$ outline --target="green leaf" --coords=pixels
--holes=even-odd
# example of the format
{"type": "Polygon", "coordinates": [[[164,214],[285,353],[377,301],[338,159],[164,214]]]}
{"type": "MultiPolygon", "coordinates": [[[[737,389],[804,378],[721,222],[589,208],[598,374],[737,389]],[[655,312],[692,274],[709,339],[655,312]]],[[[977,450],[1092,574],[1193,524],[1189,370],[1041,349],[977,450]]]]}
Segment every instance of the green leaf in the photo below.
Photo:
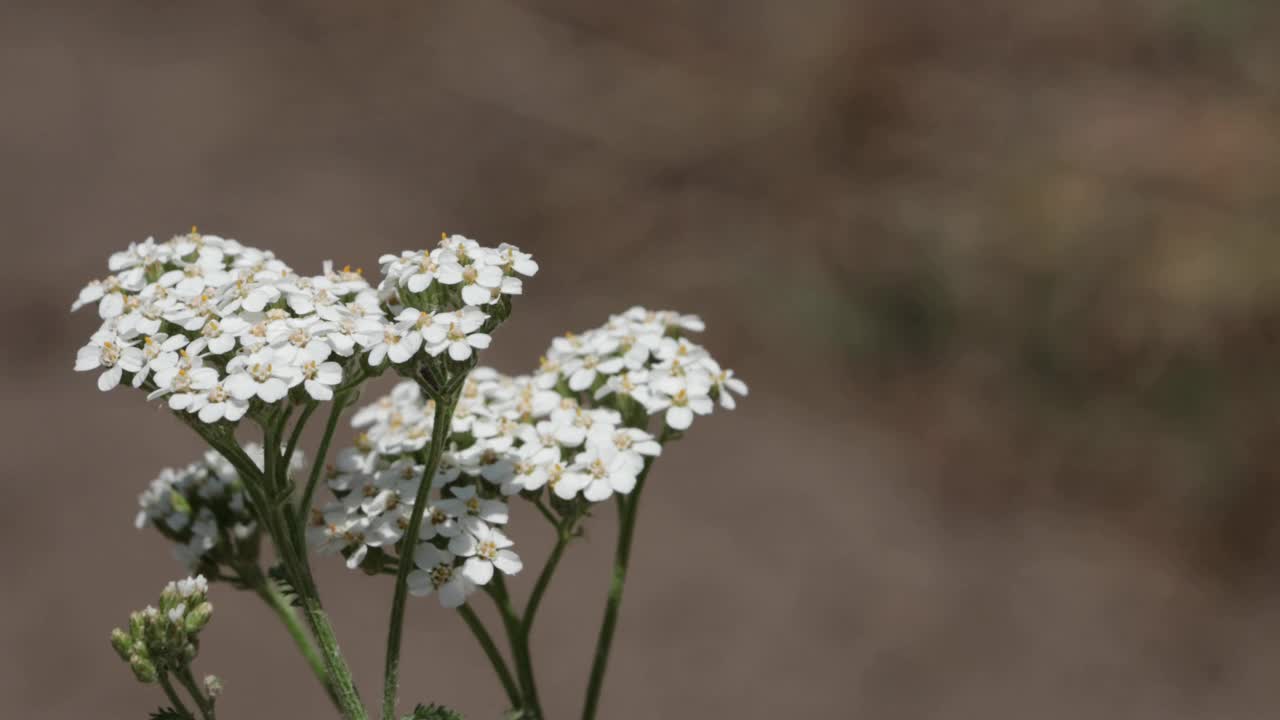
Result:
{"type": "Polygon", "coordinates": [[[149,715],[149,720],[189,720],[189,716],[179,712],[172,708],[161,707],[149,715]]]}
{"type": "Polygon", "coordinates": [[[418,704],[412,714],[405,717],[403,720],[463,720],[463,716],[455,711],[433,703],[429,705],[418,704]]]}
{"type": "Polygon", "coordinates": [[[290,603],[294,607],[301,607],[301,600],[296,590],[290,581],[284,568],[280,563],[271,567],[268,571],[268,575],[277,585],[281,593],[290,603]]]}

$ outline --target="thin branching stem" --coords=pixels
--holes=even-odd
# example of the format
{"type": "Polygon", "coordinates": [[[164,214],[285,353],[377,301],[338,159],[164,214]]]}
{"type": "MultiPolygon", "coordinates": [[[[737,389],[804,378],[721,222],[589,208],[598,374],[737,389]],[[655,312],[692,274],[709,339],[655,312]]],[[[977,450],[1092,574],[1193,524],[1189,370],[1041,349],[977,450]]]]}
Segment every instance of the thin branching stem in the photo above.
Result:
{"type": "Polygon", "coordinates": [[[384,687],[382,713],[383,720],[394,719],[398,690],[400,653],[409,574],[413,566],[412,558],[420,533],[422,520],[433,479],[440,463],[448,439],[453,412],[457,402],[460,382],[456,381],[446,386],[446,393],[436,400],[432,435],[423,472],[407,528],[401,540],[402,550],[393,593],[391,615],[389,624],[384,673],[384,687]]]}
{"type": "Polygon", "coordinates": [[[459,613],[486,655],[506,693],[513,709],[520,707],[522,701],[520,693],[505,661],[486,628],[476,613],[467,603],[458,608],[459,613]]]}
{"type": "Polygon", "coordinates": [[[653,459],[649,457],[630,496],[617,495],[619,523],[611,581],[603,620],[597,638],[597,642],[582,714],[582,720],[595,720],[614,634],[620,609],[627,572],[639,503],[646,478],[653,464],[653,459]]]}

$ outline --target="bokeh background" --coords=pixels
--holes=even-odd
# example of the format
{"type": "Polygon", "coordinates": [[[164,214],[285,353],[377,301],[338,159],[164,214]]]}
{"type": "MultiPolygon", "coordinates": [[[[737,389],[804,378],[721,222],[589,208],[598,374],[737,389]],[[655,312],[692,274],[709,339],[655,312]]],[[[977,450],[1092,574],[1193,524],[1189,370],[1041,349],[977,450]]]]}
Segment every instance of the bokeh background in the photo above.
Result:
{"type": "MultiPolygon", "coordinates": [[[[297,269],[315,271],[324,258],[374,269],[380,253],[429,244],[444,230],[535,252],[543,268],[485,360],[510,373],[531,367],[553,334],[592,326],[634,303],[699,312],[709,322],[704,344],[752,384],[738,412],[706,419],[662,461],[650,486],[602,714],[609,718],[1273,718],[1280,712],[1280,533],[1280,381],[1280,19],[1273,3],[1238,0],[908,1],[844,0],[599,3],[587,0],[431,2],[0,2],[0,207],[4,503],[0,505],[0,717],[31,719],[141,717],[161,702],[113,657],[105,636],[181,571],[155,536],[132,529],[136,494],[161,466],[185,463],[200,447],[161,411],[125,391],[103,395],[70,365],[95,320],[66,314],[76,290],[127,242],[199,228],[274,249],[297,269]]],[[[226,718],[330,716],[303,665],[257,601],[222,590],[200,668],[224,676],[226,718]]],[[[551,715],[575,718],[606,584],[612,517],[603,513],[552,589],[534,645],[551,715]]],[[[497,717],[501,694],[459,620],[426,600],[411,604],[405,696],[448,703],[476,718],[497,717]]],[[[377,695],[389,584],[347,572],[334,559],[317,561],[327,602],[368,698],[377,695]]],[[[513,533],[531,557],[547,544],[539,525],[517,516],[513,533]]]]}

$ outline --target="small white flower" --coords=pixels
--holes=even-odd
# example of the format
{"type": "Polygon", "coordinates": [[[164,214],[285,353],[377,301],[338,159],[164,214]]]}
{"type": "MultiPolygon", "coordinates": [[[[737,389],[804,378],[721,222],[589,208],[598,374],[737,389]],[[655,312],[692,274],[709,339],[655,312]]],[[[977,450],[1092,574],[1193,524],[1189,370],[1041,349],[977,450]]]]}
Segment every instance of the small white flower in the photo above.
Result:
{"type": "Polygon", "coordinates": [[[318,401],[327,401],[332,399],[334,394],[333,389],[342,382],[343,376],[342,367],[338,363],[330,361],[317,364],[315,360],[307,359],[298,370],[302,373],[304,387],[309,396],[318,401]]]}
{"type": "Polygon", "coordinates": [[[209,318],[201,329],[199,337],[192,341],[189,352],[199,354],[206,349],[211,353],[218,355],[226,354],[235,348],[238,336],[250,329],[249,323],[238,317],[233,316],[226,318],[209,318]]]}
{"type": "Polygon", "coordinates": [[[714,406],[709,396],[710,383],[700,376],[687,376],[685,377],[667,377],[658,382],[658,387],[666,396],[655,400],[652,410],[666,409],[665,420],[666,424],[673,429],[683,431],[690,427],[695,416],[711,414],[714,406]]]}
{"type": "Polygon", "coordinates": [[[371,338],[367,345],[368,349],[367,359],[370,366],[376,367],[382,364],[385,359],[395,364],[406,363],[415,354],[422,344],[421,334],[408,328],[381,323],[373,322],[375,335],[371,332],[367,333],[371,338]]]}
{"type": "Polygon", "coordinates": [[[484,313],[475,308],[470,307],[458,312],[440,313],[435,315],[431,325],[423,329],[421,334],[426,343],[427,352],[434,357],[447,349],[450,358],[459,362],[467,360],[471,356],[473,349],[479,350],[489,347],[491,340],[489,335],[479,332],[487,317],[484,313]]]}
{"type": "Polygon", "coordinates": [[[440,549],[429,543],[420,543],[415,550],[413,560],[417,569],[411,572],[408,577],[409,592],[416,596],[426,596],[436,591],[442,608],[456,608],[465,603],[467,596],[475,590],[475,584],[466,578],[455,566],[455,558],[450,552],[440,549]]]}
{"type": "Polygon", "coordinates": [[[475,488],[470,486],[452,488],[454,497],[439,500],[434,506],[450,515],[461,520],[465,528],[480,527],[475,520],[493,524],[504,524],[508,522],[508,509],[505,503],[497,500],[489,500],[478,497],[475,488]]]}
{"type": "Polygon", "coordinates": [[[467,558],[462,567],[462,575],[477,585],[486,585],[491,579],[495,568],[508,575],[514,575],[522,570],[522,562],[516,553],[508,549],[513,543],[500,531],[485,524],[476,528],[476,532],[462,533],[450,540],[448,550],[458,557],[467,558]]]}
{"type": "Polygon", "coordinates": [[[239,400],[247,401],[257,397],[268,403],[279,401],[287,395],[290,388],[302,381],[302,373],[296,368],[286,363],[281,363],[274,351],[264,350],[252,355],[235,357],[227,366],[228,375],[225,385],[231,396],[239,400]]]}
{"type": "Polygon", "coordinates": [[[78,351],[74,367],[76,371],[92,371],[100,368],[105,371],[98,378],[98,386],[101,391],[109,391],[119,384],[124,371],[137,372],[142,368],[144,362],[143,353],[129,342],[122,339],[113,330],[105,329],[95,334],[89,343],[78,351]]]}
{"type": "Polygon", "coordinates": [[[576,457],[571,472],[579,478],[577,482],[583,485],[582,496],[590,502],[601,502],[616,493],[629,494],[636,484],[638,474],[643,468],[643,461],[637,453],[620,450],[613,441],[611,435],[606,436],[596,433],[589,438],[584,452],[576,457]]]}

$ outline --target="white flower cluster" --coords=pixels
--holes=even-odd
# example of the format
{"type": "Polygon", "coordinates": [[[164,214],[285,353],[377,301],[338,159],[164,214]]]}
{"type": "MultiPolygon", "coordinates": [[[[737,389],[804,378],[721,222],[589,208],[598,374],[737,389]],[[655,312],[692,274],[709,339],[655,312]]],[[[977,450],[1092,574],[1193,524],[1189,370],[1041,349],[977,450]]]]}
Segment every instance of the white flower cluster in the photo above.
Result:
{"type": "MultiPolygon", "coordinates": [[[[321,553],[343,552],[350,568],[379,562],[384,556],[394,554],[408,526],[425,467],[416,459],[431,437],[433,421],[433,401],[423,401],[417,383],[407,380],[377,403],[357,413],[354,423],[370,428],[357,439],[357,446],[340,452],[327,482],[339,499],[314,513],[308,532],[309,543],[321,553]]],[[[478,586],[489,583],[495,569],[510,575],[520,571],[522,564],[500,527],[508,522],[508,507],[480,482],[479,468],[467,463],[462,451],[446,452],[430,484],[439,494],[424,511],[418,546],[409,558],[400,557],[398,562],[415,562],[420,569],[409,574],[409,589],[415,596],[436,592],[444,607],[459,607],[478,586]]]]}
{"type": "Polygon", "coordinates": [[[383,258],[385,277],[376,291],[358,271],[336,270],[327,262],[322,276],[300,277],[271,253],[212,235],[193,232],[159,243],[150,238],[110,257],[111,276],[85,286],[71,309],[95,303],[103,324],[76,356],[77,371],[101,371],[98,388],[108,391],[124,381],[150,391],[149,398],[167,396],[171,409],[193,413],[201,422],[239,421],[255,402],[277,403],[293,393],[298,399],[328,400],[363,369],[356,359],[363,355],[374,372],[387,360],[397,365],[410,362],[420,348],[431,357],[444,352],[459,362],[489,343],[487,332],[510,311],[506,296],[521,293],[521,282],[512,273],[531,274],[538,268],[529,257],[509,245],[489,249],[461,236],[448,237],[434,250],[383,258]],[[497,302],[499,312],[485,312],[497,302]]]}
{"type": "MultiPolygon", "coordinates": [[[[718,365],[705,349],[679,336],[681,332],[703,328],[697,317],[634,308],[597,330],[556,339],[537,374],[510,378],[490,368],[476,368],[468,377],[451,420],[451,442],[431,483],[438,496],[424,512],[424,526],[411,558],[417,568],[409,575],[411,591],[419,596],[436,592],[444,607],[456,607],[498,570],[511,575],[522,567],[501,527],[509,521],[504,498],[519,495],[533,501],[545,497],[561,514],[580,515],[587,505],[632,492],[647,463],[661,453],[661,443],[645,429],[650,414],[665,412],[668,427],[687,430],[694,415],[711,413],[713,397],[728,409],[735,405],[730,391],[745,396],[746,385],[718,365]]],[[[372,550],[390,556],[405,533],[424,468],[417,460],[432,438],[434,407],[414,382],[402,382],[388,394],[355,414],[352,425],[363,430],[353,447],[341,452],[328,483],[339,499],[313,515],[309,538],[323,552],[343,552],[351,568],[366,562],[372,550]]],[[[399,273],[406,283],[416,276],[399,273]]],[[[408,561],[401,547],[398,562],[408,561]]]]}
{"type": "MultiPolygon", "coordinates": [[[[209,450],[198,460],[182,468],[165,468],[139,496],[139,510],[134,523],[139,529],[150,526],[175,543],[174,556],[191,571],[235,557],[256,553],[258,538],[257,529],[239,474],[230,463],[215,451],[209,450]]],[[[250,444],[244,449],[261,469],[263,461],[261,446],[250,444]]],[[[300,470],[303,464],[302,452],[295,452],[290,465],[291,473],[300,470]]]]}
{"type": "Polygon", "coordinates": [[[637,405],[650,415],[663,413],[666,426],[675,431],[685,431],[690,427],[695,416],[711,414],[716,398],[722,407],[731,410],[737,405],[733,394],[745,396],[749,389],[731,370],[723,369],[706,349],[683,336],[687,332],[701,332],[705,326],[697,316],[634,307],[624,313],[611,316],[604,326],[578,334],[567,334],[554,340],[542,361],[536,381],[538,387],[551,388],[593,404],[614,406],[625,412],[637,405]]]}
{"type": "Polygon", "coordinates": [[[474,350],[486,349],[490,345],[489,326],[505,318],[509,311],[509,296],[522,294],[522,281],[519,275],[533,276],[539,268],[531,256],[506,243],[496,248],[483,247],[477,242],[459,235],[444,236],[436,248],[428,251],[406,251],[398,255],[384,255],[379,260],[383,278],[377,290],[395,319],[382,342],[370,349],[370,362],[377,365],[384,354],[394,363],[402,363],[421,349],[433,358],[446,352],[452,360],[460,362],[470,359],[474,350]]]}

